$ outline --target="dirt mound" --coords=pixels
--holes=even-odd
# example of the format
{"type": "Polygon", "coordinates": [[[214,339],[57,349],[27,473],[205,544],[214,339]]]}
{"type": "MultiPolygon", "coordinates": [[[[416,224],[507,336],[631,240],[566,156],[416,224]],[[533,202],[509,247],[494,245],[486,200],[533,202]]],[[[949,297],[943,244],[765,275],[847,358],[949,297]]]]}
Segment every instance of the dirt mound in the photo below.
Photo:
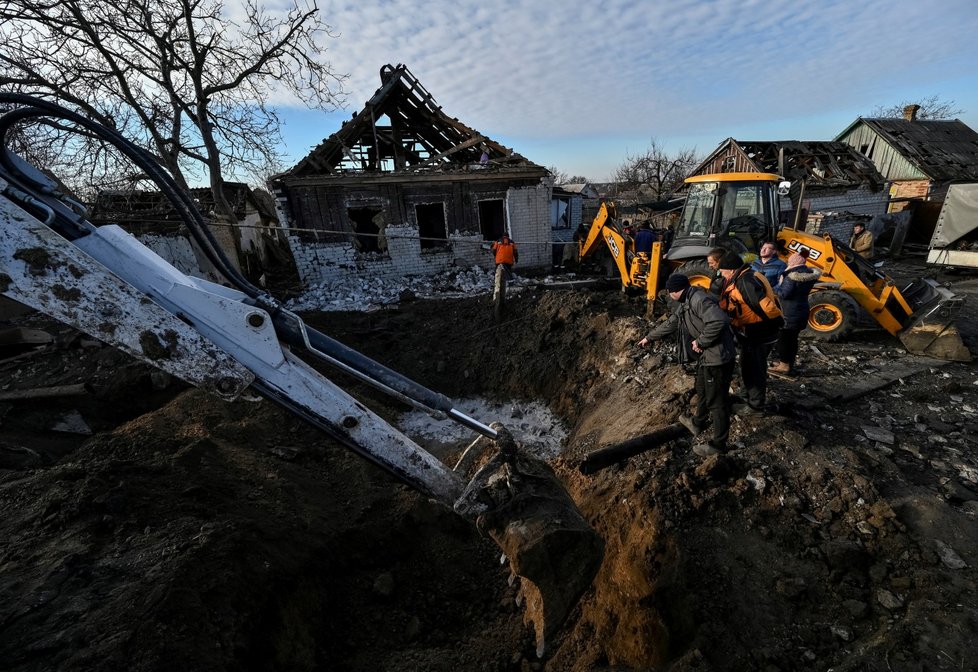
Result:
{"type": "MultiPolygon", "coordinates": [[[[134,364],[123,402],[88,404],[82,413],[96,433],[30,464],[5,463],[0,485],[0,656],[6,670],[119,670],[206,669],[303,670],[598,670],[602,669],[835,670],[971,669],[971,634],[978,629],[976,601],[978,466],[973,438],[978,395],[972,366],[941,365],[906,357],[886,341],[803,349],[807,375],[771,383],[783,414],[733,421],[731,454],[702,460],[691,455],[687,440],[673,441],[588,477],[576,470],[586,453],[671,423],[688,404],[692,383],[666,346],[650,353],[632,347],[647,325],[637,317],[640,306],[617,293],[525,292],[510,302],[507,321],[493,324],[486,299],[411,303],[375,313],[309,315],[312,325],[438,391],[454,396],[546,399],[572,426],[567,449],[555,465],[585,515],[606,541],[606,561],[548,660],[538,661],[495,547],[455,515],[427,501],[266,402],[224,403],[178,386],[160,388],[134,364]],[[854,381],[882,380],[854,393],[854,381]]],[[[43,425],[16,424],[34,403],[11,403],[2,426],[7,453],[50,435],[43,425]]],[[[108,356],[94,347],[71,358],[74,374],[108,356]]],[[[403,409],[366,390],[357,393],[389,417],[403,409]]],[[[14,382],[26,386],[54,374],[40,365],[14,382]]]]}

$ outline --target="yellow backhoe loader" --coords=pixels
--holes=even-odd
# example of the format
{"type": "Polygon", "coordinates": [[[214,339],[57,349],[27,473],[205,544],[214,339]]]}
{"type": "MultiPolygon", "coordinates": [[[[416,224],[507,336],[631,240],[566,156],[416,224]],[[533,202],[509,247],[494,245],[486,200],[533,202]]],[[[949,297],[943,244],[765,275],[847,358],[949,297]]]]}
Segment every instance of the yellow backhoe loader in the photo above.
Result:
{"type": "Polygon", "coordinates": [[[663,255],[661,242],[654,242],[651,253],[636,253],[634,238],[626,233],[618,218],[616,205],[611,201],[603,201],[588,231],[588,235],[578,242],[578,263],[584,262],[597,256],[599,252],[607,249],[610,261],[614,266],[620,276],[623,290],[634,289],[646,291],[649,300],[655,300],[656,280],[661,273],[661,264],[663,255]]]}
{"type": "Polygon", "coordinates": [[[931,279],[916,279],[901,290],[890,277],[852,251],[847,245],[827,235],[816,235],[780,225],[779,196],[787,194],[789,184],[773,173],[721,173],[687,177],[688,194],[672,244],[665,253],[657,242],[648,260],[637,260],[633,245],[615,222],[614,207],[604,204],[581,247],[582,257],[593,252],[603,238],[621,274],[623,287],[643,287],[649,300],[655,299],[666,275],[675,272],[687,274],[693,284],[709,288],[713,275],[705,260],[710,250],[720,247],[735,252],[748,262],[753,260],[762,240],[777,240],[782,258],[799,249],[809,249],[809,264],[822,270],[821,281],[812,292],[808,328],[818,338],[835,342],[848,336],[856,326],[860,308],[890,333],[898,337],[909,352],[957,361],[970,361],[971,355],[953,323],[965,300],[931,279]]]}

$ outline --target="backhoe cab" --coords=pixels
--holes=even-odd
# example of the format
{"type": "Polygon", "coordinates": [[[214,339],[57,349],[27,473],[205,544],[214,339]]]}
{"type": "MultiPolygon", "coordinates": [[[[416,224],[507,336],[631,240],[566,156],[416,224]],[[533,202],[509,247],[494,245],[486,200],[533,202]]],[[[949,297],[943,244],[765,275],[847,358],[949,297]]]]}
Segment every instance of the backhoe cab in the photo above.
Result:
{"type": "Polygon", "coordinates": [[[688,192],[672,245],[665,257],[669,270],[687,274],[693,284],[708,287],[713,274],[706,264],[706,257],[710,250],[720,247],[738,253],[747,263],[754,259],[761,243],[765,240],[773,240],[778,226],[778,194],[780,189],[786,193],[788,183],[781,180],[777,175],[765,173],[726,173],[721,175],[706,175],[687,178],[688,192]]]}

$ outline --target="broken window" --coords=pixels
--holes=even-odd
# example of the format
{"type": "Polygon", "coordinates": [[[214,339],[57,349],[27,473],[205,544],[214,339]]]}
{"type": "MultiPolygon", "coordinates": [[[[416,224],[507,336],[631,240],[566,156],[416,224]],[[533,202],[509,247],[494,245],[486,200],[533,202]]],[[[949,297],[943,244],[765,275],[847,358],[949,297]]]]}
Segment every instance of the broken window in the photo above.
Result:
{"type": "Polygon", "coordinates": [[[478,202],[480,229],[484,240],[496,240],[501,237],[505,230],[505,226],[504,203],[502,199],[496,200],[486,200],[478,202]]]}
{"type": "Polygon", "coordinates": [[[347,212],[353,233],[353,243],[358,252],[365,253],[387,253],[386,222],[383,211],[378,208],[349,208],[347,212]]]}
{"type": "Polygon", "coordinates": [[[447,229],[444,203],[433,203],[419,204],[415,206],[416,218],[418,225],[421,249],[441,248],[447,245],[447,229]]]}

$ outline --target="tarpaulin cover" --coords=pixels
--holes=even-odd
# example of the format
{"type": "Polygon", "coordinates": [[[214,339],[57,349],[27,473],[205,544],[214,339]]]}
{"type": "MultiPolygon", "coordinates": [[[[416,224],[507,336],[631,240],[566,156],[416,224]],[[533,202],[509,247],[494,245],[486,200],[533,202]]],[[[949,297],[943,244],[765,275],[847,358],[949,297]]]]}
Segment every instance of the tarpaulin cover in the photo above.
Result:
{"type": "Polygon", "coordinates": [[[962,183],[950,185],[929,248],[944,248],[949,246],[978,227],[978,183],[962,183]]]}

